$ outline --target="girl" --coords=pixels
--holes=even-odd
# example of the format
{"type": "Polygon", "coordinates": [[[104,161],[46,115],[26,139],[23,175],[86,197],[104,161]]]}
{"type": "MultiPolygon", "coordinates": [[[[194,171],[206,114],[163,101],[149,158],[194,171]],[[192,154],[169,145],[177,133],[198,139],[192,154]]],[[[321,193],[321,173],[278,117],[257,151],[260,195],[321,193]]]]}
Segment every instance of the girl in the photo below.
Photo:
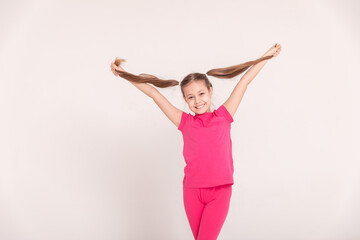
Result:
{"type": "Polygon", "coordinates": [[[152,75],[146,74],[134,75],[125,71],[120,65],[125,59],[116,59],[111,64],[111,69],[114,75],[128,80],[136,87],[154,100],[167,117],[174,123],[178,130],[182,132],[184,143],[183,153],[186,164],[184,171],[183,188],[183,200],[185,211],[195,240],[216,240],[225,221],[228,212],[232,193],[233,177],[233,171],[232,144],[230,134],[231,125],[235,113],[249,84],[255,77],[269,59],[278,55],[281,50],[281,44],[275,44],[259,59],[230,67],[213,69],[207,72],[207,75],[219,78],[231,78],[237,76],[253,65],[244,75],[237,84],[228,99],[222,105],[212,112],[210,111],[211,99],[213,91],[212,85],[205,74],[199,73],[192,73],[188,75],[181,81],[180,85],[183,97],[190,109],[195,115],[184,112],[174,106],[155,88],[149,84],[162,88],[179,85],[177,80],[162,80],[152,75]]]}

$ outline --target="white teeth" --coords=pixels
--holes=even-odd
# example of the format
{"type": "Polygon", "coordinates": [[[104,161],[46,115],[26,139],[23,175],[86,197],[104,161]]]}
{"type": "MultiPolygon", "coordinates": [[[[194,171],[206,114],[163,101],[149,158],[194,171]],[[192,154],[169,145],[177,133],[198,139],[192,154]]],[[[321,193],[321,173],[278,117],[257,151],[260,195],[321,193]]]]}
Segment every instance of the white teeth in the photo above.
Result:
{"type": "Polygon", "coordinates": [[[202,105],[198,107],[196,107],[194,108],[198,109],[202,108],[205,104],[202,105]]]}

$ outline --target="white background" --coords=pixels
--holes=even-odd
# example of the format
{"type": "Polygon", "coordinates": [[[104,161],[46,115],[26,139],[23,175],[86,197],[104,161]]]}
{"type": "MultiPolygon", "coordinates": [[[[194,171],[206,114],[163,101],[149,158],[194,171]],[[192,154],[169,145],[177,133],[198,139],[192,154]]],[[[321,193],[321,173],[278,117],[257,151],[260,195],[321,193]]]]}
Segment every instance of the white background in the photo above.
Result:
{"type": "MultiPolygon", "coordinates": [[[[182,134],[152,100],[127,81],[112,74],[109,63],[117,57],[125,58],[124,69],[134,74],[149,73],[163,79],[180,80],[191,72],[205,72],[213,68],[225,67],[257,59],[277,42],[283,46],[280,55],[270,60],[251,83],[235,115],[231,130],[235,173],[232,198],[228,216],[219,236],[223,240],[360,240],[360,153],[360,101],[359,90],[360,36],[359,1],[208,1],[0,1],[0,240],[72,240],[193,239],[183,206],[182,183],[185,164],[182,154],[182,134]]],[[[209,78],[214,87],[213,104],[216,109],[226,100],[242,75],[230,79],[209,78]]],[[[190,112],[181,95],[180,86],[158,89],[179,109],[190,112]]]]}

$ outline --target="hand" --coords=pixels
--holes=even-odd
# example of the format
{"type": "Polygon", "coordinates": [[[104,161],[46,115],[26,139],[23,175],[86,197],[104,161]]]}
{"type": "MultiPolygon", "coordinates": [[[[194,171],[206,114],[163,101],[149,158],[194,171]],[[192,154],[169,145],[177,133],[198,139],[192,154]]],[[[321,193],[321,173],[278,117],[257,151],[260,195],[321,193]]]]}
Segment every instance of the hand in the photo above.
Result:
{"type": "Polygon", "coordinates": [[[120,67],[121,62],[126,61],[125,59],[120,59],[116,58],[114,62],[111,62],[111,66],[110,64],[111,70],[115,76],[119,76],[119,73],[117,71],[125,71],[121,66],[120,67]],[[114,70],[118,70],[116,71],[114,70]]]}
{"type": "Polygon", "coordinates": [[[264,55],[265,56],[271,56],[275,57],[279,55],[281,51],[281,45],[277,43],[271,47],[264,55]]]}

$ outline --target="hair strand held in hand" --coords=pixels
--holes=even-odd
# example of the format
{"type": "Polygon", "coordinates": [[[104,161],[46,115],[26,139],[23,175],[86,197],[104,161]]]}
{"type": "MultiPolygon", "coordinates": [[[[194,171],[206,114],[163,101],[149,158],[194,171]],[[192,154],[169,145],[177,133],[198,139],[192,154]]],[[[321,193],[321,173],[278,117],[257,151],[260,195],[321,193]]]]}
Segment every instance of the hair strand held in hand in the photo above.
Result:
{"type": "Polygon", "coordinates": [[[249,61],[244,63],[228,67],[212,69],[207,72],[207,75],[219,78],[232,78],[240,74],[250,67],[251,66],[256,64],[264,60],[272,58],[272,56],[265,56],[267,57],[262,57],[258,59],[253,61],[249,61]]]}

